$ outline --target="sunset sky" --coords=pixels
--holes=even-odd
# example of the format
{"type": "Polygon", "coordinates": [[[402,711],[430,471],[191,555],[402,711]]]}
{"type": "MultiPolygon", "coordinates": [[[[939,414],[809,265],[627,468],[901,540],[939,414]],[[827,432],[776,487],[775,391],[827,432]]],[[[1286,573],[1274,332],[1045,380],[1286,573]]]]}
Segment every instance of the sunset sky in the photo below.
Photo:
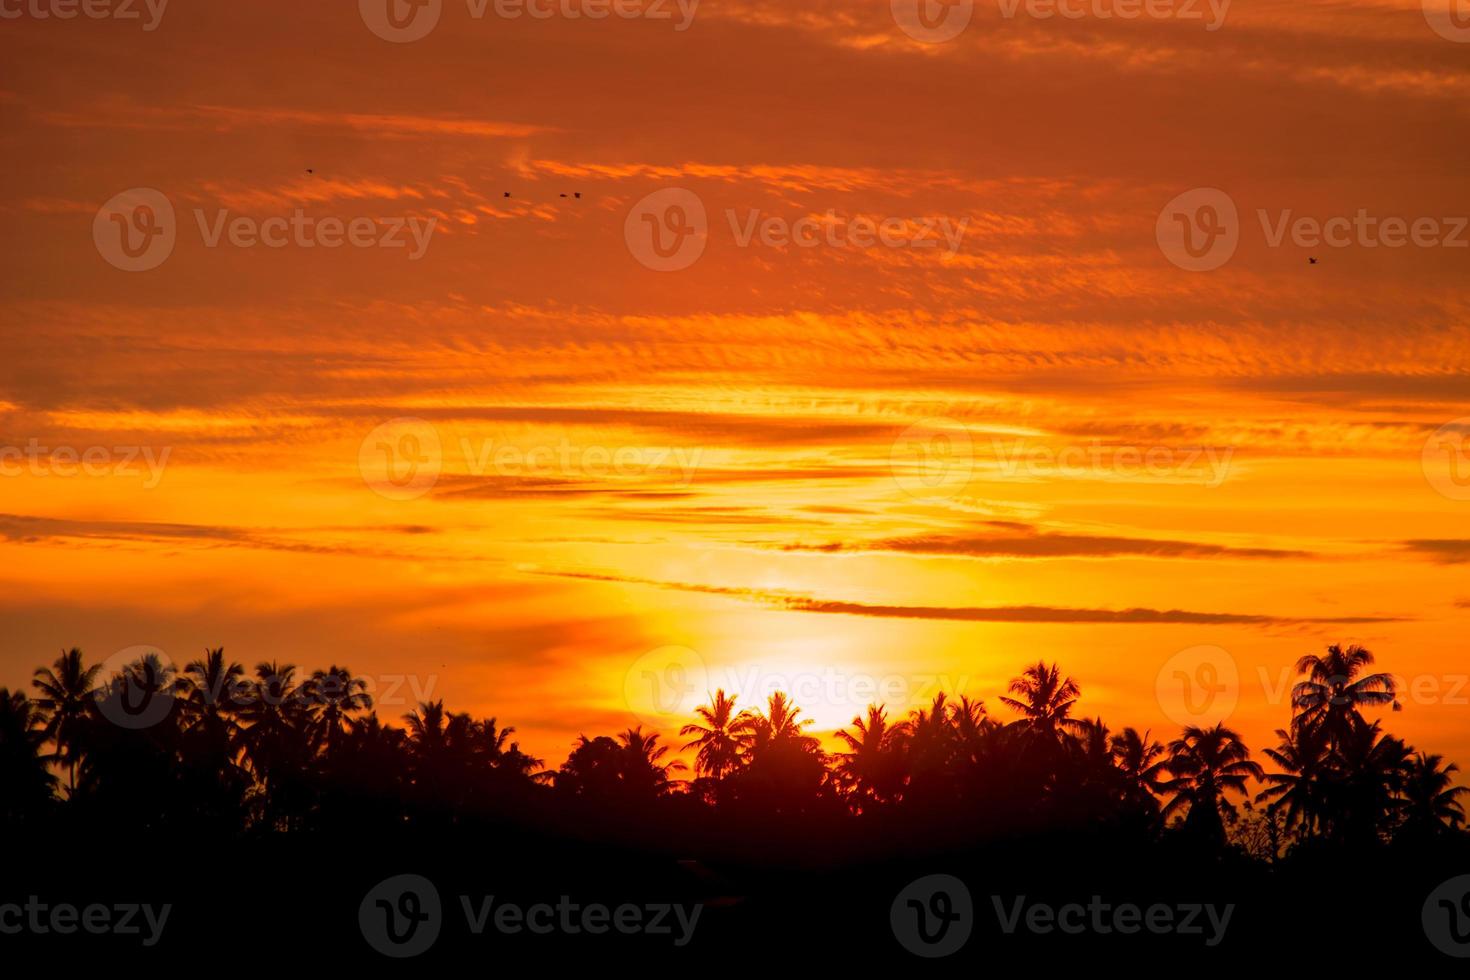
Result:
{"type": "Polygon", "coordinates": [[[1470,31],[1411,0],[1235,1],[1224,18],[1117,16],[1106,0],[1075,2],[1080,18],[1033,17],[1034,4],[981,0],[953,40],[913,37],[889,0],[709,0],[643,17],[507,17],[449,0],[424,38],[393,42],[372,30],[373,2],[168,3],[158,19],[38,17],[46,0],[6,0],[0,24],[5,272],[0,277],[0,686],[26,687],[33,667],[76,645],[94,661],[150,645],[181,665],[214,645],[248,666],[269,659],[369,676],[394,720],[421,694],[517,727],[523,748],[559,764],[576,735],[682,723],[688,703],[657,705],[646,681],[738,690],[746,707],[774,688],[790,688],[823,733],[847,723],[874,694],[900,716],[944,687],[1012,717],[994,698],[1026,662],[1057,659],[1084,689],[1083,714],[1172,736],[1179,711],[1161,692],[1178,676],[1236,687],[1198,721],[1230,719],[1258,749],[1288,720],[1289,665],[1330,642],[1360,642],[1416,687],[1388,723],[1415,746],[1470,764],[1470,246],[1470,31]],[[1238,248],[1219,268],[1190,272],[1167,241],[1170,202],[1198,188],[1222,191],[1237,210],[1238,248]],[[153,268],[130,272],[108,237],[138,217],[139,188],[167,200],[173,250],[153,268]],[[1361,231],[1315,246],[1275,236],[1283,222],[1359,217],[1422,225],[1425,240],[1391,247],[1361,231]],[[695,220],[704,211],[703,251],[662,272],[650,236],[695,220]],[[322,245],[320,223],[371,219],[373,244],[322,245]],[[227,230],[287,221],[304,225],[273,248],[227,230]],[[802,245],[760,228],[810,230],[802,245]]]}

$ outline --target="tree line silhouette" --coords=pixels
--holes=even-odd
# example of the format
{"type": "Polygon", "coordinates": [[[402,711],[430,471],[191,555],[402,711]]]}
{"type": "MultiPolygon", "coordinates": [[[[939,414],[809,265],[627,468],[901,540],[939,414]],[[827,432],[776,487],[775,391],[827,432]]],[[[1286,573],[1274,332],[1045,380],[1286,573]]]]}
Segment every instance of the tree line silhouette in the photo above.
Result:
{"type": "Polygon", "coordinates": [[[1393,677],[1371,671],[1374,655],[1358,646],[1334,646],[1299,660],[1290,721],[1262,767],[1237,732],[1222,724],[1187,727],[1166,742],[1131,727],[1113,733],[1103,720],[1076,717],[1081,689],[1054,664],[1029,665],[998,700],[1012,718],[994,718],[982,701],[942,694],[899,721],[875,704],[836,735],[840,751],[825,752],[799,707],[778,691],[761,710],[740,709],[735,697],[717,690],[673,742],[635,726],[613,736],[582,737],[554,770],[521,750],[511,727],[447,710],[442,701],[422,702],[396,726],[380,720],[364,681],[338,665],[303,676],[290,664],[260,662],[251,674],[216,648],[179,671],[150,653],[106,677],[75,648],[34,673],[33,693],[0,689],[0,814],[8,825],[43,824],[63,815],[125,831],[207,827],[242,835],[349,826],[451,825],[468,815],[645,813],[665,805],[691,821],[716,811],[744,817],[761,814],[830,822],[877,820],[897,814],[963,823],[973,832],[1052,827],[1102,827],[1151,841],[1169,837],[1197,849],[1273,861],[1298,849],[1421,844],[1463,834],[1464,812],[1454,764],[1414,749],[1363,715],[1364,709],[1396,705],[1393,677]],[[115,707],[157,699],[169,710],[147,725],[118,724],[115,707]],[[693,777],[672,753],[674,745],[693,752],[693,777]]]}

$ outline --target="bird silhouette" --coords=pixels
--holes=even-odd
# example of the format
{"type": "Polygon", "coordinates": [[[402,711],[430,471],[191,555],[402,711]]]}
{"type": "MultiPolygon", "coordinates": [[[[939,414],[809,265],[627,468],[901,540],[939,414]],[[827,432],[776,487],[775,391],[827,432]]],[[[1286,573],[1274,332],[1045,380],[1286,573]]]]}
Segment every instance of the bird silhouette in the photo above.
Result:
{"type": "Polygon", "coordinates": [[[1309,264],[1314,265],[1318,264],[1318,259],[1315,257],[1309,257],[1309,264]]]}

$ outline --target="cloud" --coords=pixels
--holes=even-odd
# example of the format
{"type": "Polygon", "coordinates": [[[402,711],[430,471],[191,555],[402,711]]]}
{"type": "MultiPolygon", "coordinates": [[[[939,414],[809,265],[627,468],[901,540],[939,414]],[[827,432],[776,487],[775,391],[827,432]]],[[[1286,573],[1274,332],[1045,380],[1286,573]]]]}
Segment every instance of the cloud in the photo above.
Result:
{"type": "Polygon", "coordinates": [[[329,541],[311,542],[295,539],[297,535],[329,535],[335,532],[374,533],[419,537],[437,533],[436,529],[420,525],[400,525],[372,527],[271,529],[156,522],[62,519],[28,515],[0,514],[0,540],[15,543],[30,543],[63,539],[147,543],[191,543],[203,547],[234,547],[327,556],[347,555],[372,558],[423,557],[382,549],[329,541]]]}
{"type": "Polygon", "coordinates": [[[1012,605],[987,607],[880,604],[822,599],[798,593],[665,581],[607,573],[581,571],[532,569],[533,573],[564,578],[633,585],[726,597],[765,604],[790,611],[884,618],[998,623],[1105,624],[1177,624],[1270,626],[1356,624],[1403,622],[1403,617],[1372,616],[1318,617],[1293,617],[1244,613],[1215,613],[1173,609],[1129,608],[1118,610],[1026,605],[1012,605]]]}
{"type": "Polygon", "coordinates": [[[1402,546],[1405,551],[1440,564],[1461,564],[1470,561],[1470,539],[1421,539],[1404,542],[1402,546]]]}
{"type": "Polygon", "coordinates": [[[1040,532],[1028,527],[1020,533],[929,534],[893,537],[869,541],[843,541],[820,544],[801,543],[781,545],[781,550],[832,553],[867,552],[969,558],[1003,558],[1026,559],[1135,557],[1177,559],[1310,559],[1317,557],[1308,552],[1282,549],[1233,547],[1190,541],[1040,532]]]}
{"type": "Polygon", "coordinates": [[[113,101],[106,104],[67,111],[45,110],[35,112],[35,117],[45,124],[69,128],[101,128],[195,130],[203,126],[220,133],[238,129],[273,129],[290,126],[346,130],[372,138],[457,137],[505,139],[525,137],[555,131],[555,127],[472,118],[410,114],[317,111],[284,107],[253,107],[204,104],[174,106],[145,106],[134,102],[113,101]]]}

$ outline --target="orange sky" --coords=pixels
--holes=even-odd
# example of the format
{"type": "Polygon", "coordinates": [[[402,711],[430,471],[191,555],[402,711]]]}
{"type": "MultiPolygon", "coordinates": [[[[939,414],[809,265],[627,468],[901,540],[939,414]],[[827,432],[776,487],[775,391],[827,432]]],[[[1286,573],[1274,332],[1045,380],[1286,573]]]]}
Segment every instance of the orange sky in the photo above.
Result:
{"type": "Polygon", "coordinates": [[[1418,746],[1470,763],[1470,582],[1470,312],[1466,298],[1470,203],[1470,45],[1437,35],[1417,2],[1233,2],[1217,31],[1197,19],[1102,16],[1090,0],[1073,19],[983,0],[955,39],[931,44],[903,33],[887,1],[702,0],[690,20],[645,18],[500,17],[451,0],[422,40],[390,44],[348,3],[167,4],[159,20],[37,18],[35,0],[8,0],[0,25],[5,237],[0,292],[0,684],[24,685],[33,666],[76,644],[98,659],[147,643],[182,663],[215,644],[243,662],[343,663],[372,679],[394,718],[415,690],[519,727],[526,748],[559,763],[575,734],[680,721],[636,693],[646,675],[757,692],[788,686],[825,730],[851,719],[876,689],[898,715],[944,686],[988,700],[1029,660],[1058,658],[1083,687],[1085,714],[1169,732],[1155,680],[1234,663],[1233,719],[1258,749],[1288,717],[1280,671],[1329,641],[1362,642],[1419,688],[1389,724],[1418,746]],[[1155,237],[1166,204],[1194,188],[1220,188],[1238,210],[1238,248],[1211,272],[1180,269],[1155,237]],[[137,187],[159,192],[174,212],[172,252],[147,272],[117,268],[107,203],[137,187]],[[706,212],[704,251],[686,269],[649,269],[639,202],[678,189],[706,212]],[[1281,221],[1359,215],[1439,228],[1439,245],[1272,244],[1281,221]],[[404,248],[245,244],[228,223],[282,229],[297,211],[311,221],[403,226],[404,248]],[[904,241],[932,228],[935,248],[853,244],[866,219],[904,241]],[[766,219],[815,230],[811,246],[744,237],[766,219]],[[382,486],[383,444],[408,487],[382,486]]]}

